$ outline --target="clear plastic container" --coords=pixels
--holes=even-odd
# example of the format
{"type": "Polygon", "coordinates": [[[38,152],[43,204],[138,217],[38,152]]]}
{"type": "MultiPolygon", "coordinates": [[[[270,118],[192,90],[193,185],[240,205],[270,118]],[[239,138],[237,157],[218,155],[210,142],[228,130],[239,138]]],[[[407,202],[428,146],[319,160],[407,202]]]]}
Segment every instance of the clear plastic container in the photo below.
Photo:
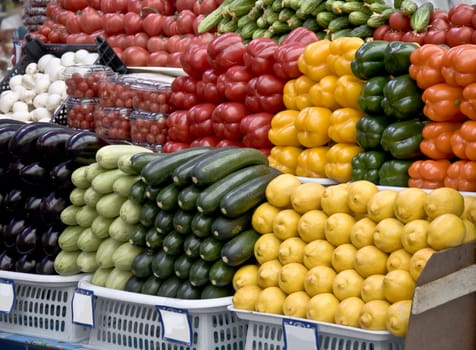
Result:
{"type": "Polygon", "coordinates": [[[127,75],[119,74],[114,74],[101,81],[99,88],[99,97],[101,100],[101,106],[106,107],[131,108],[133,107],[133,100],[134,92],[126,81],[127,75]]]}
{"type": "Polygon", "coordinates": [[[140,111],[134,110],[130,116],[131,132],[131,140],[134,144],[149,148],[155,151],[160,151],[162,145],[167,141],[167,133],[166,116],[161,114],[140,111]]]}
{"type": "Polygon", "coordinates": [[[70,97],[66,100],[65,105],[67,112],[67,125],[72,128],[78,129],[95,130],[95,121],[94,114],[96,109],[99,104],[99,98],[85,99],[81,99],[70,97]]]}
{"type": "Polygon", "coordinates": [[[113,76],[114,72],[110,67],[102,65],[73,65],[65,68],[64,73],[64,78],[67,88],[67,95],[78,98],[94,98],[99,97],[99,86],[100,82],[109,76],[113,76]]]}
{"type": "Polygon", "coordinates": [[[94,112],[95,130],[96,134],[107,139],[130,141],[131,139],[131,125],[129,117],[130,117],[132,110],[128,108],[108,107],[98,106],[94,112]]]}

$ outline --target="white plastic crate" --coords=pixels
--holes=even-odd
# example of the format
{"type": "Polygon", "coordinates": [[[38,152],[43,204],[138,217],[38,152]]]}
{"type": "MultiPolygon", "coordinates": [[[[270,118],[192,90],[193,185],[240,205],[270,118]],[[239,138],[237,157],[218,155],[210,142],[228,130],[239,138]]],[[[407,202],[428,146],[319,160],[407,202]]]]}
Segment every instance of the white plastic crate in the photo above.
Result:
{"type": "Polygon", "coordinates": [[[14,309],[10,314],[0,314],[0,331],[36,336],[62,341],[73,342],[81,341],[88,338],[90,329],[72,323],[72,317],[71,304],[75,289],[79,280],[84,275],[64,276],[52,276],[21,273],[5,271],[0,271],[0,278],[14,281],[16,298],[14,309]]]}
{"type": "MultiPolygon", "coordinates": [[[[318,341],[320,350],[404,350],[404,338],[394,336],[386,331],[370,331],[328,323],[320,322],[304,319],[305,322],[318,324],[318,341]]],[[[282,323],[284,316],[280,315],[261,313],[237,309],[230,305],[228,309],[236,314],[240,319],[248,321],[248,327],[245,350],[285,350],[282,323]]],[[[298,318],[286,317],[286,319],[303,320],[298,318]]]]}
{"type": "Polygon", "coordinates": [[[79,281],[79,288],[93,291],[95,298],[94,313],[95,321],[88,340],[83,346],[94,349],[103,350],[132,350],[136,349],[147,350],[244,350],[247,328],[247,322],[236,317],[234,313],[227,309],[231,302],[231,297],[212,299],[191,300],[168,298],[121,291],[95,286],[90,283],[90,276],[79,281]],[[162,334],[162,326],[156,305],[163,305],[169,307],[187,310],[190,318],[190,324],[192,332],[191,346],[182,345],[163,339],[162,334]]]}

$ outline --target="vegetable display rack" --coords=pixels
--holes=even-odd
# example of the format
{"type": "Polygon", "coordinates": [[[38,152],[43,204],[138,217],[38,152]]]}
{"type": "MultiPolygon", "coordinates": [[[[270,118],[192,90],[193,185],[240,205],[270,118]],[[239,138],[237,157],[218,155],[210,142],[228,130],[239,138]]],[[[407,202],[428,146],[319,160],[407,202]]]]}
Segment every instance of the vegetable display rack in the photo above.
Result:
{"type": "Polygon", "coordinates": [[[245,341],[247,329],[247,322],[239,319],[227,308],[231,303],[231,297],[212,299],[189,300],[161,297],[128,292],[95,286],[90,283],[90,275],[79,281],[78,287],[93,292],[95,297],[94,314],[94,326],[91,331],[89,341],[85,342],[85,347],[95,349],[122,349],[127,350],[140,349],[157,350],[161,349],[174,350],[243,350],[245,346],[245,341]],[[165,319],[161,321],[159,312],[157,310],[157,305],[183,310],[188,316],[191,334],[191,341],[188,345],[164,338],[165,319]]]}
{"type": "Polygon", "coordinates": [[[9,282],[14,286],[14,304],[10,313],[0,314],[0,330],[13,333],[34,336],[68,342],[76,342],[88,339],[90,328],[77,325],[72,322],[71,304],[78,281],[83,275],[76,275],[67,277],[30,274],[5,271],[0,271],[0,278],[2,283],[9,282]]]}

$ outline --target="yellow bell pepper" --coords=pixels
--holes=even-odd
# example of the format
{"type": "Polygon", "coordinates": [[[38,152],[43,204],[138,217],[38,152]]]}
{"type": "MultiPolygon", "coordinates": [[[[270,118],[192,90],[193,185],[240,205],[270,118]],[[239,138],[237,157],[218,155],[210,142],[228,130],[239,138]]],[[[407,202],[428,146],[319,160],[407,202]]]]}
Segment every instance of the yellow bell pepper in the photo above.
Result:
{"type": "Polygon", "coordinates": [[[282,173],[295,174],[296,171],[297,161],[298,158],[303,149],[299,147],[287,146],[276,146],[272,148],[268,157],[269,165],[270,166],[282,172],[282,173]]]}
{"type": "Polygon", "coordinates": [[[303,52],[298,59],[298,67],[301,72],[316,82],[328,75],[332,74],[332,72],[327,64],[327,57],[330,53],[330,41],[326,39],[325,40],[321,40],[308,44],[305,48],[303,52]]]}
{"type": "Polygon", "coordinates": [[[297,160],[296,175],[299,176],[317,178],[325,178],[325,165],[327,162],[326,155],[329,147],[324,146],[320,147],[309,148],[302,151],[297,160]]]}
{"type": "Polygon", "coordinates": [[[351,162],[353,157],[364,150],[362,148],[354,144],[337,143],[330,147],[327,153],[327,162],[325,166],[325,174],[327,178],[335,180],[342,183],[347,182],[351,180],[352,167],[351,162]]]}
{"type": "Polygon", "coordinates": [[[295,80],[295,87],[297,94],[295,101],[296,107],[297,110],[301,110],[312,105],[310,98],[309,91],[315,82],[306,75],[302,75],[295,80]]]}
{"type": "Polygon", "coordinates": [[[358,99],[360,95],[364,82],[353,75],[343,75],[338,78],[336,84],[335,93],[335,97],[338,104],[342,107],[348,107],[358,109],[358,99]]]}
{"type": "Polygon", "coordinates": [[[307,107],[299,112],[295,122],[295,126],[297,130],[297,137],[301,145],[309,148],[322,146],[327,144],[330,140],[328,133],[328,129],[330,124],[331,110],[327,108],[319,107],[307,107]]]}
{"type": "Polygon", "coordinates": [[[339,107],[337,103],[334,95],[336,84],[338,77],[334,75],[330,75],[323,77],[320,81],[313,84],[309,91],[310,101],[313,106],[329,108],[329,109],[333,110],[339,107]]]}
{"type": "Polygon", "coordinates": [[[329,49],[330,53],[326,60],[330,70],[339,76],[348,75],[352,75],[351,64],[352,61],[355,57],[355,53],[357,49],[361,47],[365,40],[357,37],[342,37],[334,40],[330,42],[329,49]]]}
{"type": "Polygon", "coordinates": [[[268,133],[268,138],[273,145],[280,146],[294,146],[299,147],[301,145],[298,139],[297,132],[295,125],[296,120],[299,114],[299,111],[288,109],[279,112],[274,115],[271,121],[271,127],[268,133]]]}
{"type": "Polygon", "coordinates": [[[328,134],[332,141],[339,143],[357,143],[357,139],[356,136],[357,132],[356,125],[361,118],[364,114],[361,110],[353,108],[346,107],[334,110],[331,115],[330,121],[330,125],[328,130],[328,134]]]}
{"type": "Polygon", "coordinates": [[[296,79],[291,79],[285,83],[283,90],[283,102],[286,108],[292,110],[297,110],[296,103],[297,92],[296,87],[296,79]]]}

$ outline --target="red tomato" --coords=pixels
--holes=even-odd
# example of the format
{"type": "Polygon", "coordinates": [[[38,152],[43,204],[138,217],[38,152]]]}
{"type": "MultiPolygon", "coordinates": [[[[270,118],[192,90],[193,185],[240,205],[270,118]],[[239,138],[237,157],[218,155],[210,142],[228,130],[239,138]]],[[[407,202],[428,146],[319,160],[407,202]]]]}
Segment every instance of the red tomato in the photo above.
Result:
{"type": "Polygon", "coordinates": [[[103,28],[105,32],[109,35],[114,35],[125,32],[124,31],[124,19],[122,14],[118,13],[106,13],[104,16],[103,28]]]}
{"type": "Polygon", "coordinates": [[[74,15],[70,17],[70,19],[66,22],[65,27],[69,34],[78,33],[82,32],[81,31],[79,20],[79,16],[78,15],[74,15]]]}
{"type": "Polygon", "coordinates": [[[101,5],[101,0],[88,0],[88,6],[89,6],[95,9],[99,10],[101,5]]]}
{"type": "Polygon", "coordinates": [[[383,40],[385,34],[390,30],[390,26],[388,25],[381,25],[375,29],[373,33],[373,38],[376,40],[383,40]]]}
{"type": "Polygon", "coordinates": [[[413,42],[417,43],[421,45],[423,44],[426,36],[425,33],[419,33],[412,31],[407,31],[402,35],[401,40],[405,42],[413,42]]]}
{"type": "Polygon", "coordinates": [[[124,32],[127,34],[135,34],[141,31],[142,31],[142,17],[137,13],[133,12],[129,12],[124,15],[124,32]]]}
{"type": "Polygon", "coordinates": [[[141,47],[133,46],[129,46],[123,50],[122,58],[124,62],[125,65],[130,66],[146,66],[150,56],[149,52],[145,49],[141,47]]]}
{"type": "Polygon", "coordinates": [[[175,3],[176,11],[180,13],[181,11],[186,10],[193,10],[194,4],[198,1],[192,0],[177,0],[175,3]]]}
{"type": "Polygon", "coordinates": [[[453,27],[448,30],[446,34],[447,45],[451,47],[467,43],[471,43],[472,41],[472,37],[474,30],[472,27],[464,26],[460,26],[462,27],[453,27]]]}
{"type": "Polygon", "coordinates": [[[88,34],[84,33],[75,33],[67,36],[66,41],[66,43],[71,44],[86,44],[90,42],[90,39],[88,34]]]}
{"type": "Polygon", "coordinates": [[[143,6],[142,4],[142,0],[129,0],[128,3],[127,12],[132,12],[139,13],[141,10],[143,6]]]}
{"type": "Polygon", "coordinates": [[[472,24],[473,28],[475,28],[476,30],[476,14],[474,14],[472,18],[472,24]]]}
{"type": "Polygon", "coordinates": [[[390,28],[383,36],[383,40],[388,41],[401,41],[402,38],[404,33],[400,31],[391,30],[390,28]]]}
{"type": "Polygon", "coordinates": [[[116,12],[122,13],[126,13],[128,9],[128,0],[102,0],[101,3],[100,8],[102,12],[107,13],[118,13],[116,12]]]}
{"type": "Polygon", "coordinates": [[[181,57],[183,53],[181,52],[173,52],[169,54],[167,66],[172,67],[176,67],[180,68],[181,67],[180,58],[181,57]]]}
{"type": "Polygon", "coordinates": [[[137,46],[147,49],[147,45],[149,38],[149,37],[146,33],[142,32],[141,32],[134,34],[134,46],[137,46]]]}
{"type": "Polygon", "coordinates": [[[74,12],[67,10],[62,10],[58,12],[56,21],[58,25],[59,24],[64,25],[76,14],[74,12]]]}
{"type": "Polygon", "coordinates": [[[150,37],[147,44],[147,48],[149,52],[163,51],[167,51],[167,43],[168,41],[166,37],[158,36],[152,36],[154,37],[150,37]]]}
{"type": "Polygon", "coordinates": [[[424,45],[425,44],[446,44],[446,31],[442,30],[430,30],[425,33],[424,45]]]}
{"type": "Polygon", "coordinates": [[[398,11],[393,13],[392,13],[389,18],[389,24],[390,28],[397,31],[401,31],[406,32],[411,30],[410,20],[410,16],[405,15],[398,11]]]}
{"type": "Polygon", "coordinates": [[[436,19],[441,18],[447,20],[448,20],[448,12],[443,10],[433,10],[430,15],[430,22],[432,22],[436,19]]]}
{"type": "Polygon", "coordinates": [[[184,34],[193,33],[193,22],[197,16],[190,10],[187,9],[180,12],[179,13],[176,19],[177,27],[178,34],[184,34]]]}
{"type": "Polygon", "coordinates": [[[103,16],[96,10],[90,7],[83,10],[80,16],[79,22],[81,29],[84,33],[90,34],[101,29],[103,25],[103,16]]]}
{"type": "Polygon", "coordinates": [[[184,52],[191,42],[192,38],[191,34],[189,35],[174,35],[168,38],[167,41],[167,49],[170,53],[177,52],[184,52]]]}
{"type": "Polygon", "coordinates": [[[206,15],[210,13],[214,10],[219,6],[219,2],[215,0],[203,0],[201,1],[200,2],[200,14],[206,15]]]}
{"type": "Polygon", "coordinates": [[[460,3],[450,8],[448,12],[448,18],[450,23],[454,26],[472,26],[472,18],[475,13],[475,8],[468,4],[460,3]]]}
{"type": "Polygon", "coordinates": [[[64,9],[75,12],[81,10],[82,10],[88,6],[89,5],[87,0],[61,0],[61,5],[64,9]]]}
{"type": "Polygon", "coordinates": [[[161,35],[163,26],[164,18],[161,14],[155,13],[151,13],[147,15],[146,15],[144,19],[143,20],[142,25],[144,32],[148,34],[150,37],[157,36],[161,35]]]}
{"type": "Polygon", "coordinates": [[[437,18],[430,22],[429,30],[439,30],[446,31],[450,29],[451,27],[447,19],[443,18],[437,18]]]}
{"type": "Polygon", "coordinates": [[[174,35],[178,34],[178,30],[176,20],[175,21],[175,16],[164,16],[163,22],[162,25],[162,32],[166,35],[164,36],[170,37],[174,35]]]}
{"type": "Polygon", "coordinates": [[[158,12],[166,16],[170,16],[174,14],[175,10],[174,1],[164,0],[143,0],[142,3],[142,7],[151,7],[157,9],[158,12]]]}
{"type": "Polygon", "coordinates": [[[48,37],[49,33],[51,32],[52,28],[46,25],[41,25],[38,29],[38,34],[39,34],[45,37],[48,37]]]}

